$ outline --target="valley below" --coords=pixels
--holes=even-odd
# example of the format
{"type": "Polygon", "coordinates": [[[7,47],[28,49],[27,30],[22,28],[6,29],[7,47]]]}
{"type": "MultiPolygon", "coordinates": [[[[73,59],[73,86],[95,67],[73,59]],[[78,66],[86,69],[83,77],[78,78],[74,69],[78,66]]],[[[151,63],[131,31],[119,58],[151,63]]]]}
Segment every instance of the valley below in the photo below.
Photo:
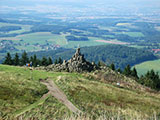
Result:
{"type": "MultiPolygon", "coordinates": [[[[48,54],[50,54],[52,50],[54,52],[52,53],[62,54],[57,51],[66,51],[69,49],[74,49],[78,47],[89,47],[93,46],[97,47],[103,45],[119,45],[126,46],[130,48],[134,48],[146,51],[151,52],[155,56],[159,56],[159,50],[160,46],[159,39],[160,32],[158,28],[160,27],[159,23],[155,22],[149,22],[145,20],[140,21],[136,18],[128,17],[129,18],[124,17],[110,18],[112,17],[105,18],[101,18],[80,20],[76,22],[72,22],[71,20],[65,21],[61,20],[55,20],[47,18],[44,21],[42,18],[38,20],[40,21],[26,19],[22,19],[20,14],[18,19],[12,18],[8,19],[9,16],[0,19],[0,62],[2,63],[7,52],[10,52],[13,56],[16,52],[20,54],[24,51],[28,52],[32,54],[39,54],[45,52],[48,54]]],[[[146,57],[146,59],[138,61],[139,60],[133,60],[136,61],[132,63],[127,61],[123,66],[120,61],[118,64],[117,59],[108,58],[108,62],[106,57],[100,59],[99,55],[96,53],[95,57],[98,57],[94,60],[89,58],[89,60],[96,61],[94,62],[102,61],[108,64],[115,63],[117,68],[119,67],[122,68],[128,64],[133,65],[150,60],[155,60],[155,57],[150,58],[146,57]]],[[[58,59],[56,55],[52,54],[51,56],[55,55],[56,56],[51,58],[55,59],[53,60],[58,59]]],[[[124,60],[126,60],[124,54],[120,53],[122,57],[124,56],[124,60]]],[[[133,54],[135,53],[129,53],[136,58],[133,54]]],[[[112,57],[115,54],[112,52],[112,57]]],[[[65,56],[64,59],[68,59],[65,56]]],[[[37,57],[42,57],[41,55],[37,57]]],[[[139,57],[139,55],[136,56],[139,57]]]]}
{"type": "Polygon", "coordinates": [[[0,120],[160,120],[160,29],[160,7],[159,0],[116,0],[112,1],[108,0],[63,0],[59,1],[53,0],[0,0],[0,120]]]}

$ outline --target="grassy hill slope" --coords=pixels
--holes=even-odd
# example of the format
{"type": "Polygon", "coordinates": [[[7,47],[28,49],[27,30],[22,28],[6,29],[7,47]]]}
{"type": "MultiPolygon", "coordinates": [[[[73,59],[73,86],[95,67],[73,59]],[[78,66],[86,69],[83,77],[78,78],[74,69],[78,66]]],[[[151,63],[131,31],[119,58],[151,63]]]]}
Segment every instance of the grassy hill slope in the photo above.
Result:
{"type": "Polygon", "coordinates": [[[123,119],[134,119],[151,117],[154,113],[159,116],[160,112],[160,94],[147,88],[140,85],[130,78],[121,75],[109,69],[105,71],[97,71],[93,73],[85,73],[81,74],[77,73],[53,72],[40,71],[36,70],[31,70],[28,68],[16,67],[10,66],[0,65],[0,119],[12,119],[15,117],[26,119],[39,119],[43,120],[48,119],[59,119],[68,118],[74,114],[63,104],[55,98],[50,95],[43,97],[48,91],[45,85],[40,83],[40,79],[46,79],[47,78],[53,81],[65,94],[70,101],[80,110],[87,116],[92,116],[91,119],[99,118],[101,115],[101,118],[114,118],[119,117],[123,119]],[[121,87],[116,85],[117,81],[121,83],[121,87]]]}

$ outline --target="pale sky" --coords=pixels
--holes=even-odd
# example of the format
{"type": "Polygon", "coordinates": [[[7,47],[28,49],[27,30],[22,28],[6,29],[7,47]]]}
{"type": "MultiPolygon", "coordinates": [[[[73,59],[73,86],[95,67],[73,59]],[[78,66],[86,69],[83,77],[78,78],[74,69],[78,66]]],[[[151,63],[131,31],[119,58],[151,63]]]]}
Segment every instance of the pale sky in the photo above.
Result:
{"type": "MultiPolygon", "coordinates": [[[[60,9],[65,8],[64,6],[69,6],[70,10],[72,8],[77,8],[82,7],[84,8],[89,6],[94,7],[92,6],[99,8],[103,8],[101,7],[107,6],[115,8],[116,6],[120,11],[122,7],[123,11],[126,7],[126,10],[131,9],[133,10],[131,11],[138,10],[142,10],[148,12],[147,9],[150,8],[154,10],[155,9],[160,9],[160,0],[0,0],[0,12],[3,11],[19,9],[38,9],[42,11],[44,9],[52,9],[55,7],[57,7],[58,9],[57,5],[61,5],[64,7],[59,8],[60,9]]],[[[57,8],[56,10],[58,10],[57,8]]]]}
{"type": "Polygon", "coordinates": [[[156,4],[160,3],[160,1],[158,0],[0,0],[0,5],[3,4],[7,3],[6,4],[12,3],[10,5],[15,2],[15,3],[19,3],[24,4],[22,3],[26,4],[31,2],[36,4],[37,2],[37,4],[42,3],[65,3],[63,2],[68,3],[72,3],[70,2],[75,3],[94,3],[92,4],[97,3],[107,3],[105,4],[110,3],[122,3],[126,4],[130,3],[134,4],[132,3],[138,3],[136,4],[140,3],[143,4],[141,3],[146,4],[152,4],[156,3],[156,4]]]}

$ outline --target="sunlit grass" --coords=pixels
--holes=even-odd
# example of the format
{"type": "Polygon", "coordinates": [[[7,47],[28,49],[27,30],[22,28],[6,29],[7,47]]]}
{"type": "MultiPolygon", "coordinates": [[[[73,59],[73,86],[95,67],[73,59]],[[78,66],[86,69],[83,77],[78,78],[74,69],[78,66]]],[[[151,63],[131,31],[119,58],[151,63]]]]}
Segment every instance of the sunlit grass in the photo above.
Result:
{"type": "MultiPolygon", "coordinates": [[[[31,70],[27,68],[23,67],[16,67],[12,66],[0,65],[0,105],[1,117],[5,118],[20,117],[27,119],[32,118],[44,119],[48,119],[57,118],[57,119],[64,118],[75,118],[69,109],[54,97],[49,96],[45,99],[40,99],[44,94],[48,92],[46,87],[40,83],[39,78],[43,79],[48,78],[54,81],[57,86],[64,92],[69,100],[79,109],[86,115],[82,116],[78,117],[78,119],[84,119],[87,115],[89,119],[90,118],[100,118],[104,117],[108,118],[119,117],[130,118],[141,117],[150,117],[154,111],[158,115],[160,112],[160,95],[148,92],[143,90],[138,89],[134,90],[134,86],[138,86],[137,82],[132,82],[132,80],[124,77],[125,84],[133,84],[133,88],[120,88],[110,83],[101,81],[101,80],[92,76],[92,73],[88,74],[88,73],[81,74],[77,73],[53,72],[49,72],[36,70],[31,70]]],[[[116,74],[118,79],[123,78],[120,75],[116,74]]]]}
{"type": "Polygon", "coordinates": [[[160,59],[159,59],[157,60],[156,60],[144,62],[140,64],[135,65],[135,67],[137,70],[139,75],[143,75],[143,74],[147,73],[147,71],[152,69],[156,71],[157,73],[158,71],[160,75],[160,66],[159,68],[160,64],[160,59]]]}

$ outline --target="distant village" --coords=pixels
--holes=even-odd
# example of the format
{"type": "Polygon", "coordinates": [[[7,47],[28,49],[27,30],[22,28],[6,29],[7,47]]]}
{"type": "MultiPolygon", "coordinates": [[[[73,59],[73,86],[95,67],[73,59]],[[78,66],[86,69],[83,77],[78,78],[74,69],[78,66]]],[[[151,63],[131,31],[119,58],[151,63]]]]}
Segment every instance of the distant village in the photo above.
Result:
{"type": "Polygon", "coordinates": [[[0,52],[3,53],[4,51],[4,53],[8,51],[12,51],[10,50],[17,52],[15,51],[19,51],[20,50],[16,48],[19,46],[24,46],[24,49],[21,50],[24,51],[26,47],[30,46],[34,46],[36,48],[34,49],[39,48],[42,50],[48,50],[46,51],[51,50],[55,50],[61,47],[60,45],[56,44],[50,43],[46,41],[46,43],[44,44],[35,43],[35,44],[26,43],[22,40],[19,41],[21,42],[14,42],[11,40],[1,40],[0,43],[0,52]]]}
{"type": "Polygon", "coordinates": [[[160,54],[160,49],[152,49],[152,52],[156,54],[160,54]]]}

